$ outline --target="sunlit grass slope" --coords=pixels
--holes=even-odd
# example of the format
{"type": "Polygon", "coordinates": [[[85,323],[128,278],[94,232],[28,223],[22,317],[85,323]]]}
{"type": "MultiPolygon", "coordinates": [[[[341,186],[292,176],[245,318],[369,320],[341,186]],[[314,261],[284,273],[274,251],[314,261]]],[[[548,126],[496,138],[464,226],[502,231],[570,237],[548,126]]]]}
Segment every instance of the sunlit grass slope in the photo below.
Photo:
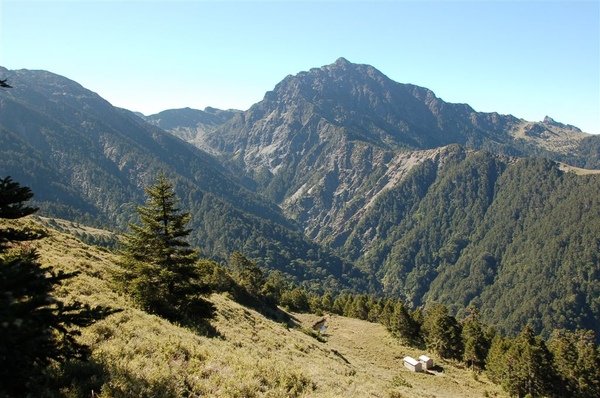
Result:
{"type": "MultiPolygon", "coordinates": [[[[190,330],[135,309],[127,297],[117,294],[110,286],[111,271],[115,269],[116,256],[104,249],[86,245],[70,234],[45,227],[48,237],[32,244],[38,248],[42,264],[67,271],[81,271],[79,275],[66,283],[59,292],[60,298],[121,308],[122,311],[82,331],[81,340],[91,346],[93,365],[107,373],[102,388],[94,393],[104,397],[465,397],[504,396],[499,387],[493,385],[483,376],[475,377],[471,371],[442,362],[435,372],[420,374],[409,372],[402,364],[402,358],[407,355],[418,357],[423,351],[405,346],[390,336],[382,325],[338,316],[328,316],[328,328],[323,338],[317,339],[308,332],[319,317],[311,314],[291,314],[298,324],[294,327],[273,321],[223,295],[212,295],[210,299],[216,307],[216,316],[212,323],[220,336],[211,338],[199,335],[190,330]]],[[[34,218],[23,223],[41,225],[34,218]]],[[[92,391],[83,391],[84,396],[92,396],[92,391]]]]}

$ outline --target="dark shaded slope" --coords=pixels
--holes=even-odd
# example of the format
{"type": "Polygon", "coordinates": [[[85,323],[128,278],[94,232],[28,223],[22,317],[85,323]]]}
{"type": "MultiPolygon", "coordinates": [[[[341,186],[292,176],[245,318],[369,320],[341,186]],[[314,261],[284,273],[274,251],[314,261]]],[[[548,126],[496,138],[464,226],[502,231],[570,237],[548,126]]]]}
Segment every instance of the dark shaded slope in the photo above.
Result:
{"type": "Polygon", "coordinates": [[[11,175],[36,193],[36,199],[45,214],[79,220],[98,225],[124,227],[134,214],[134,205],[143,201],[143,187],[149,184],[159,171],[164,171],[173,179],[183,207],[192,209],[193,241],[209,256],[224,258],[233,250],[245,250],[275,267],[285,270],[302,279],[312,279],[332,276],[331,283],[348,282],[348,276],[341,273],[352,273],[351,267],[308,240],[280,212],[278,208],[242,187],[237,180],[211,156],[147,123],[131,112],[115,108],[96,94],[65,78],[43,71],[3,71],[15,88],[0,92],[0,145],[3,155],[0,165],[3,174],[11,175]]]}

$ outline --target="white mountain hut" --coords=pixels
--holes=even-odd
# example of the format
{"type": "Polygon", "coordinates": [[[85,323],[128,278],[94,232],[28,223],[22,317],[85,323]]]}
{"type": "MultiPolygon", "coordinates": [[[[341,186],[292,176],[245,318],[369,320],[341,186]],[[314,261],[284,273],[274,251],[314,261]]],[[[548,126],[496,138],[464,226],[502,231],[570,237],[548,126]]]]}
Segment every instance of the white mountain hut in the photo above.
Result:
{"type": "Polygon", "coordinates": [[[423,364],[415,359],[409,356],[405,356],[403,360],[404,366],[408,368],[410,370],[414,372],[420,372],[424,369],[422,369],[423,364]]]}
{"type": "Polygon", "coordinates": [[[419,358],[419,362],[421,362],[423,366],[423,369],[426,370],[433,368],[434,364],[433,365],[433,360],[429,357],[425,355],[421,355],[419,358]]]}

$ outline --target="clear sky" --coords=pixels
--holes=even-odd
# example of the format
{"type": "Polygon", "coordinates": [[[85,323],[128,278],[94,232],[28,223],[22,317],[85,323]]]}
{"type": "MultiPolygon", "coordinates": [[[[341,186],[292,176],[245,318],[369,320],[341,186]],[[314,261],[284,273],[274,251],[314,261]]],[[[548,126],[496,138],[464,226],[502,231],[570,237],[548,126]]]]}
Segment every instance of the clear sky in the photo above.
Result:
{"type": "Polygon", "coordinates": [[[507,113],[529,120],[541,120],[546,114],[563,123],[573,124],[590,133],[600,133],[600,1],[533,1],[529,2],[487,1],[387,1],[383,2],[337,1],[94,1],[52,1],[0,0],[0,65],[12,69],[45,69],[72,79],[101,95],[114,105],[149,114],[170,108],[189,107],[202,109],[207,106],[244,109],[261,100],[266,92],[287,75],[332,63],[341,55],[352,62],[373,65],[394,80],[428,87],[445,101],[468,103],[477,110],[507,113]]]}

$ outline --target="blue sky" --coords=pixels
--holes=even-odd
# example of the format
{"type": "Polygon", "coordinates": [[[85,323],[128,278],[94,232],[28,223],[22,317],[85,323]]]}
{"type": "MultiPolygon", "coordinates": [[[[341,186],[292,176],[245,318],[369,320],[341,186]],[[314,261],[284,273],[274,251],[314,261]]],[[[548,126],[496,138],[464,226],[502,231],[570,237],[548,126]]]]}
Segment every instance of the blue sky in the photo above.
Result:
{"type": "Polygon", "coordinates": [[[497,1],[423,1],[419,2],[393,1],[378,2],[336,1],[285,2],[281,1],[64,1],[0,0],[0,64],[10,69],[44,69],[69,77],[101,95],[114,105],[150,114],[161,110],[188,106],[201,109],[207,106],[247,109],[287,75],[332,63],[341,55],[352,62],[372,64],[395,81],[420,85],[429,88],[446,101],[468,103],[479,111],[497,111],[530,120],[541,120],[546,114],[561,122],[573,124],[590,133],[600,133],[600,1],[546,1],[519,2],[497,1]]]}

